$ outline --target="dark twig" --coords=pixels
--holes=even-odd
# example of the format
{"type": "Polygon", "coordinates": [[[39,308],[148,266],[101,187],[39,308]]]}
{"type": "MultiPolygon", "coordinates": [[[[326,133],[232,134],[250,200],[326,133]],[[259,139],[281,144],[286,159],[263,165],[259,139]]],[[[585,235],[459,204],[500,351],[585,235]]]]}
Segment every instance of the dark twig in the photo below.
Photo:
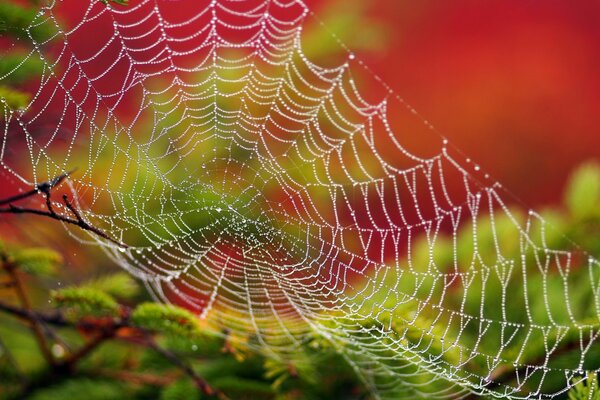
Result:
{"type": "Polygon", "coordinates": [[[96,337],[66,359],[56,365],[56,369],[62,371],[69,371],[76,367],[76,364],[108,339],[115,338],[119,339],[118,334],[119,329],[124,328],[130,328],[138,330],[145,339],[140,344],[147,348],[156,352],[192,379],[198,388],[206,395],[216,397],[223,400],[228,398],[223,393],[212,387],[201,377],[194,371],[192,367],[182,360],[174,353],[159,346],[152,337],[151,333],[140,328],[132,325],[127,318],[120,320],[115,320],[112,324],[107,326],[106,324],[96,325],[92,322],[81,321],[79,322],[72,322],[66,319],[59,313],[50,314],[31,311],[0,302],[0,310],[17,317],[29,321],[34,320],[57,326],[68,326],[96,332],[96,337]]]}
{"type": "Polygon", "coordinates": [[[158,375],[147,373],[141,373],[123,370],[117,370],[117,371],[106,369],[95,369],[91,371],[93,377],[98,377],[98,376],[110,378],[134,384],[156,386],[161,387],[168,386],[178,379],[181,373],[174,374],[158,375]]]}
{"type": "Polygon", "coordinates": [[[8,282],[0,282],[0,289],[9,289],[14,288],[15,284],[14,282],[10,281],[8,282]]]}
{"type": "Polygon", "coordinates": [[[37,320],[49,324],[56,326],[63,327],[70,326],[69,322],[59,313],[42,313],[30,311],[6,303],[0,302],[0,311],[4,312],[15,317],[28,321],[37,320]]]}
{"type": "Polygon", "coordinates": [[[148,335],[146,343],[147,347],[155,351],[181,370],[192,379],[197,386],[205,395],[217,397],[224,400],[228,398],[223,393],[213,388],[193,370],[193,368],[183,361],[175,354],[168,350],[161,347],[148,335]]]}
{"type": "Polygon", "coordinates": [[[48,217],[65,223],[77,226],[83,230],[88,231],[116,245],[121,248],[128,248],[127,245],[113,238],[102,230],[92,225],[85,220],[79,210],[75,207],[66,194],[61,197],[66,207],[74,217],[73,218],[57,213],[54,209],[51,199],[51,190],[62,183],[73,171],[69,171],[47,182],[43,182],[30,191],[4,199],[0,200],[0,206],[8,205],[4,208],[0,208],[0,213],[25,214],[30,214],[48,217]],[[44,195],[47,210],[43,210],[17,206],[13,203],[39,194],[44,195]]]}
{"type": "Polygon", "coordinates": [[[112,338],[118,333],[118,328],[114,326],[111,326],[98,333],[96,337],[89,341],[77,351],[58,363],[57,368],[72,372],[78,363],[107,340],[112,338]]]}
{"type": "Polygon", "coordinates": [[[42,183],[38,185],[33,189],[27,192],[20,194],[4,199],[0,199],[0,206],[8,205],[17,201],[39,194],[40,192],[45,193],[49,192],[52,188],[57,186],[61,184],[66,178],[72,174],[76,170],[73,170],[62,174],[49,181],[42,183]]]}
{"type": "Polygon", "coordinates": [[[91,225],[85,221],[82,217],[80,213],[72,204],[69,199],[67,195],[63,195],[63,200],[67,208],[72,212],[76,219],[77,220],[67,219],[64,221],[76,225],[83,229],[92,232],[101,237],[113,243],[122,248],[128,248],[127,245],[111,237],[103,231],[91,225]]]}

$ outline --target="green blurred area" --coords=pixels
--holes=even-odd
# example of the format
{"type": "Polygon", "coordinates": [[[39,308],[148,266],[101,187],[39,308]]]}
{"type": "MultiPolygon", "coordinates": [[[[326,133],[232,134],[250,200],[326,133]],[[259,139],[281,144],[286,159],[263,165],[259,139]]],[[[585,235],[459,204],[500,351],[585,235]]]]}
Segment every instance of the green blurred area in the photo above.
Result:
{"type": "MultiPolygon", "coordinates": [[[[262,355],[244,346],[242,342],[228,343],[226,335],[211,333],[186,311],[149,302],[144,290],[126,273],[104,274],[96,268],[86,269],[87,279],[75,283],[61,265],[61,256],[49,249],[31,249],[12,243],[3,243],[1,250],[2,258],[18,265],[34,302],[34,308],[47,312],[56,307],[75,322],[93,318],[119,318],[120,306],[133,308],[131,319],[135,325],[156,333],[159,342],[185,360],[214,387],[222,390],[232,398],[298,399],[309,398],[369,398],[369,391],[338,351],[338,344],[316,337],[280,360],[262,355]],[[55,287],[55,281],[69,287],[49,293],[48,286],[55,287]]],[[[19,398],[24,382],[34,382],[28,399],[70,398],[83,389],[89,399],[125,398],[136,399],[197,399],[197,388],[159,355],[142,346],[133,346],[125,340],[108,341],[83,360],[76,372],[48,382],[45,378],[51,373],[30,330],[19,320],[0,312],[0,392],[5,399],[19,398]],[[167,385],[157,377],[166,377],[167,385]],[[150,376],[157,380],[149,385],[150,376]]],[[[596,257],[600,256],[598,233],[600,225],[600,165],[588,162],[575,171],[565,195],[565,204],[541,213],[556,229],[548,230],[546,238],[549,247],[569,248],[572,243],[561,232],[565,232],[596,257]]],[[[450,338],[459,332],[449,332],[445,321],[436,318],[433,310],[423,310],[415,321],[408,317],[416,305],[409,301],[386,318],[380,314],[377,320],[364,319],[361,323],[366,330],[389,322],[399,333],[405,328],[402,321],[411,321],[415,340],[419,340],[422,330],[432,327],[434,336],[450,338]]],[[[58,360],[90,339],[82,329],[60,328],[55,333],[61,340],[52,341],[52,350],[58,360]]],[[[485,304],[485,315],[501,320],[500,310],[508,312],[508,319],[522,320],[523,308],[517,302],[523,296],[512,293],[504,299],[505,307],[485,304]]],[[[592,294],[585,290],[575,290],[569,300],[578,318],[597,325],[591,311],[592,294]]],[[[413,265],[428,265],[431,257],[440,265],[453,265],[449,247],[437,246],[432,256],[424,245],[416,253],[413,265]]],[[[489,219],[480,221],[479,249],[483,256],[494,253],[494,236],[485,234],[489,219]]],[[[445,385],[422,373],[405,379],[407,384],[431,385],[430,391],[445,385]]],[[[580,356],[577,347],[553,359],[550,365],[557,367],[569,365],[580,356]]],[[[489,331],[479,348],[483,352],[497,352],[498,337],[489,331]]],[[[458,350],[450,351],[432,347],[427,352],[455,363],[459,358],[458,350]]],[[[546,352],[540,339],[538,348],[529,346],[521,361],[536,360],[546,352]]],[[[475,290],[466,300],[464,310],[474,314],[482,301],[475,290]]],[[[542,283],[532,273],[528,289],[531,298],[542,296],[542,283]]],[[[362,305],[366,308],[377,307],[394,300],[383,293],[381,298],[376,294],[362,305]]],[[[596,343],[590,350],[588,370],[600,367],[600,348],[596,343]]],[[[571,399],[587,398],[588,385],[580,382],[569,394],[571,399]]],[[[574,264],[571,272],[573,281],[589,279],[587,269],[574,264]]],[[[487,295],[500,299],[501,287],[491,279],[486,284],[487,295]]],[[[460,232],[458,246],[472,247],[472,235],[467,228],[460,232]]],[[[477,341],[477,331],[471,324],[461,335],[461,342],[477,341]]],[[[555,302],[550,302],[555,320],[568,319],[565,309],[555,302]]],[[[17,302],[11,287],[2,287],[2,302],[17,302]]],[[[505,234],[500,239],[518,251],[518,236],[505,234]]],[[[534,319],[547,319],[547,310],[543,307],[530,309],[534,319]]],[[[553,271],[547,284],[560,283],[555,290],[561,290],[559,271],[553,271]]],[[[497,219],[496,230],[510,229],[510,222],[497,219]]],[[[448,293],[449,301],[461,301],[460,290],[448,293]]],[[[476,360],[468,367],[474,374],[486,365],[477,365],[476,360]]],[[[389,356],[402,363],[402,358],[390,350],[389,356]]],[[[397,384],[393,391],[404,393],[405,388],[397,384]]],[[[411,290],[408,280],[401,289],[407,292],[411,290]]],[[[509,348],[504,350],[507,355],[521,350],[509,348]]],[[[395,337],[391,333],[388,337],[391,345],[395,337]]],[[[6,275],[0,275],[0,282],[5,282],[6,275]]],[[[515,208],[514,215],[524,215],[515,208]]]]}

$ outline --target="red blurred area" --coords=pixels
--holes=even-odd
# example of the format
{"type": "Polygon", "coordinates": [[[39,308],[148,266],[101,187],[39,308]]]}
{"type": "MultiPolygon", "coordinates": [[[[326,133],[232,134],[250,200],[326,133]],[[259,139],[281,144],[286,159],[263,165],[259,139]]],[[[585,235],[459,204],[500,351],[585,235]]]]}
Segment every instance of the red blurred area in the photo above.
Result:
{"type": "Polygon", "coordinates": [[[369,4],[370,16],[383,25],[387,39],[385,50],[364,55],[367,62],[393,89],[424,116],[456,146],[528,205],[534,207],[560,200],[566,179],[572,169],[586,159],[600,159],[600,3],[592,0],[574,2],[556,1],[489,0],[484,2],[472,0],[438,1],[372,0],[369,4]]]}
{"type": "MultiPolygon", "coordinates": [[[[358,8],[350,6],[363,0],[310,0],[308,4],[327,25],[327,10],[335,3],[337,13],[362,11],[361,24],[343,37],[361,37],[367,24],[377,24],[385,34],[383,43],[372,44],[371,50],[361,52],[361,58],[399,94],[456,146],[525,203],[533,207],[559,200],[567,176],[574,167],[588,158],[600,159],[600,3],[592,0],[573,2],[550,0],[542,2],[511,0],[489,0],[484,2],[472,0],[438,1],[372,0],[358,8]]],[[[111,27],[98,25],[78,41],[72,38],[72,50],[84,54],[86,49],[97,49],[103,40],[109,39],[111,27]]],[[[172,16],[186,15],[193,2],[158,1],[162,10],[172,16]]],[[[75,18],[86,8],[80,2],[70,1],[63,22],[75,18]]],[[[130,99],[121,103],[135,107],[137,101],[130,99]]],[[[107,77],[106,82],[121,82],[107,77]]],[[[418,140],[433,140],[428,135],[418,140]]],[[[115,92],[115,86],[106,92],[115,92]]]]}

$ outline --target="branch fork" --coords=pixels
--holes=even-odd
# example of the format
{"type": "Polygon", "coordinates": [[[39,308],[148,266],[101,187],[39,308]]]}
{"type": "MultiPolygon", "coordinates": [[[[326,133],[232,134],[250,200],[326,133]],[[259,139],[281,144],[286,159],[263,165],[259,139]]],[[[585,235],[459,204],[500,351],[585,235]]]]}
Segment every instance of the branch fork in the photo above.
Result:
{"type": "Polygon", "coordinates": [[[102,230],[92,225],[85,220],[78,209],[69,198],[67,194],[62,195],[62,202],[72,215],[71,217],[59,214],[55,210],[51,199],[52,189],[58,186],[75,171],[73,170],[62,174],[50,180],[37,185],[30,191],[4,199],[0,199],[0,206],[7,206],[4,208],[0,208],[0,213],[23,214],[30,214],[43,216],[69,224],[77,226],[83,230],[90,232],[116,245],[120,248],[125,249],[129,247],[124,243],[112,237],[102,230]],[[14,205],[15,202],[41,194],[45,199],[46,210],[23,207],[14,205]]]}

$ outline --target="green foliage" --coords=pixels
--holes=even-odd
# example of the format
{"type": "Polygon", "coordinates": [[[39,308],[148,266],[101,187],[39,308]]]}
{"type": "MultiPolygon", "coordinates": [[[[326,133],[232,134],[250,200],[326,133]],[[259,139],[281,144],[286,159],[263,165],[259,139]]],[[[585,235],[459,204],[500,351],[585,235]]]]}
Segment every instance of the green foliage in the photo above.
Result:
{"type": "Polygon", "coordinates": [[[61,255],[55,251],[45,248],[22,248],[5,244],[4,242],[0,241],[0,260],[28,274],[38,276],[56,276],[59,267],[63,260],[61,255]]]}
{"type": "MultiPolygon", "coordinates": [[[[600,164],[591,161],[575,171],[565,194],[565,208],[556,207],[542,211],[542,220],[515,207],[510,209],[510,217],[502,209],[491,216],[479,218],[471,224],[468,220],[457,233],[455,244],[452,236],[442,231],[435,237],[435,244],[423,235],[416,241],[409,259],[400,260],[400,265],[409,265],[416,274],[402,274],[393,268],[374,276],[373,293],[366,293],[358,298],[361,308],[351,320],[341,320],[340,325],[353,327],[352,332],[385,330],[387,334],[379,340],[397,340],[388,344],[393,347],[401,340],[403,345],[420,351],[419,344],[423,343],[423,334],[427,331],[426,352],[431,357],[439,357],[450,365],[461,365],[462,347],[445,345],[439,338],[443,338],[445,343],[478,343],[478,350],[483,354],[494,354],[506,333],[492,326],[483,336],[477,324],[468,324],[463,327],[446,314],[419,301],[428,298],[443,299],[442,307],[451,310],[461,310],[470,315],[482,315],[493,321],[532,321],[537,324],[548,326],[555,324],[571,327],[573,318],[583,324],[598,326],[598,321],[593,306],[595,297],[587,266],[588,255],[571,259],[568,279],[563,281],[557,267],[549,260],[550,269],[542,275],[537,267],[548,257],[544,249],[572,250],[578,254],[580,250],[575,242],[597,259],[600,255],[600,164]],[[467,291],[459,281],[445,289],[434,280],[417,274],[453,272],[455,268],[462,272],[475,271],[489,272],[484,281],[481,274],[474,274],[467,291]],[[522,254],[530,271],[524,283],[522,266],[513,260],[521,260],[522,254]],[[379,313],[372,321],[365,318],[357,322],[361,315],[370,315],[373,310],[391,310],[379,313]],[[523,243],[521,228],[527,226],[531,243],[523,243]],[[510,282],[508,292],[502,287],[503,282],[510,282]],[[420,312],[416,318],[413,312],[420,307],[420,312]],[[477,229],[477,235],[472,234],[474,223],[477,229]],[[549,317],[548,309],[552,310],[552,322],[549,317]],[[399,293],[412,295],[403,298],[399,293]],[[524,298],[528,300],[527,311],[524,298]],[[499,307],[500,298],[504,303],[499,307]]],[[[502,357],[508,360],[519,358],[523,363],[539,364],[546,354],[545,340],[541,332],[520,330],[502,352],[502,357]],[[525,340],[528,346],[521,347],[525,340]]],[[[577,364],[580,353],[578,345],[551,359],[550,365],[557,368],[572,368],[577,364]]],[[[600,344],[594,344],[588,352],[584,369],[594,370],[600,367],[600,344]]],[[[545,381],[543,390],[550,392],[560,389],[561,373],[552,371],[545,381]]],[[[579,333],[574,329],[559,342],[558,347],[570,349],[568,345],[579,341],[579,333]]],[[[476,373],[488,368],[485,357],[474,357],[470,362],[469,368],[476,373]]],[[[353,333],[367,347],[373,336],[353,333]]],[[[536,391],[537,382],[531,378],[526,390],[536,391]]],[[[388,359],[400,361],[401,357],[390,353],[388,359]]],[[[558,332],[551,328],[546,334],[551,337],[558,332]]]]}
{"type": "Polygon", "coordinates": [[[152,331],[156,331],[183,337],[190,338],[201,336],[202,332],[196,316],[188,311],[174,306],[155,303],[143,303],[135,308],[131,316],[131,320],[137,326],[152,331]]]}
{"type": "Polygon", "coordinates": [[[127,0],[100,0],[103,4],[108,5],[110,4],[108,3],[112,3],[120,5],[128,5],[129,1],[127,0]]]}
{"type": "Polygon", "coordinates": [[[166,387],[161,391],[160,396],[160,400],[197,400],[201,398],[195,385],[190,379],[182,379],[166,387]]]}
{"type": "Polygon", "coordinates": [[[6,1],[0,2],[0,33],[4,32],[10,34],[10,35],[20,39],[28,39],[27,28],[31,25],[32,21],[36,18],[37,10],[32,8],[28,8],[6,1]]]}
{"type": "Polygon", "coordinates": [[[570,212],[574,217],[582,219],[585,218],[600,217],[600,184],[600,164],[593,162],[588,162],[579,167],[573,174],[568,187],[565,198],[566,203],[570,212]]]}
{"type": "Polygon", "coordinates": [[[69,399],[102,400],[111,400],[124,398],[124,394],[122,385],[109,381],[86,379],[71,379],[59,384],[54,385],[39,391],[27,399],[32,400],[46,400],[69,399]]]}
{"type": "Polygon", "coordinates": [[[45,276],[52,276],[57,274],[57,268],[62,262],[62,256],[58,253],[52,250],[44,248],[28,248],[26,249],[16,250],[10,253],[10,258],[15,265],[24,272],[34,275],[45,276]]]}
{"type": "Polygon", "coordinates": [[[17,42],[33,41],[37,43],[43,42],[52,35],[53,29],[47,24],[35,22],[39,11],[34,7],[28,7],[9,1],[0,1],[0,38],[7,39],[8,43],[13,45],[7,53],[0,53],[0,100],[0,121],[4,119],[7,109],[17,110],[26,107],[31,98],[31,93],[19,86],[36,76],[40,76],[45,64],[37,57],[33,57],[22,44],[17,42]]]}
{"type": "Polygon", "coordinates": [[[244,398],[247,399],[269,398],[274,395],[274,391],[269,382],[263,382],[251,379],[246,379],[234,376],[221,376],[223,377],[216,378],[212,381],[214,386],[219,389],[231,394],[232,397],[240,399],[244,398]]]}
{"type": "Polygon", "coordinates": [[[118,314],[119,306],[115,299],[108,294],[99,290],[87,287],[73,287],[51,292],[51,297],[57,307],[67,308],[77,316],[112,316],[118,314]]]}
{"type": "Polygon", "coordinates": [[[140,292],[140,287],[132,276],[124,272],[118,272],[116,273],[102,276],[91,279],[78,286],[88,288],[103,292],[115,298],[125,300],[130,300],[136,297],[140,292]]]}
{"type": "Polygon", "coordinates": [[[598,379],[595,373],[591,373],[587,375],[587,379],[583,379],[579,378],[573,380],[573,383],[576,383],[568,393],[568,400],[600,400],[600,390],[598,384],[598,379]]]}
{"type": "MultiPolygon", "coordinates": [[[[341,48],[337,40],[341,41],[349,48],[356,50],[373,50],[385,45],[387,39],[386,32],[382,29],[380,24],[374,24],[367,21],[369,3],[361,1],[338,0],[326,3],[327,8],[321,12],[323,23],[327,28],[309,30],[303,37],[303,50],[310,59],[323,59],[335,55],[339,55],[341,48]],[[361,29],[357,30],[358,25],[361,29]]],[[[343,56],[347,56],[344,51],[343,56]]]]}

